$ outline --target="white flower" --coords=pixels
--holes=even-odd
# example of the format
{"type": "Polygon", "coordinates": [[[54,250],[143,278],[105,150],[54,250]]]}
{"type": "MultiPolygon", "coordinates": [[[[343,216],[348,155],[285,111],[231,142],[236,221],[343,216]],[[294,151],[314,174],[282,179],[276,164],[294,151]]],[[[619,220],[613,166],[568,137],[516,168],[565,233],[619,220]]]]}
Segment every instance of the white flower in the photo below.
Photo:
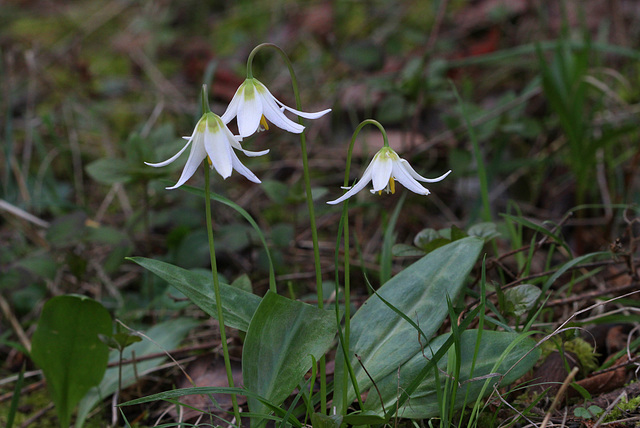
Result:
{"type": "Polygon", "coordinates": [[[166,189],[174,189],[185,183],[194,173],[203,160],[207,158],[211,169],[215,168],[218,173],[225,179],[229,177],[234,169],[251,181],[257,183],[261,182],[251,171],[240,162],[233,149],[241,150],[246,156],[258,156],[266,154],[270,151],[253,152],[244,150],[239,143],[241,139],[233,135],[218,115],[208,112],[203,115],[196,125],[193,134],[189,137],[182,137],[188,141],[183,148],[175,155],[166,161],[158,163],[144,163],[150,166],[157,167],[163,167],[173,162],[191,145],[191,150],[183,171],[176,185],[166,189]]]}
{"type": "Polygon", "coordinates": [[[372,193],[385,191],[395,193],[395,179],[410,191],[423,195],[428,195],[430,191],[417,182],[419,181],[431,183],[443,180],[452,171],[449,171],[441,176],[433,179],[428,179],[423,177],[416,172],[405,159],[401,159],[395,151],[388,147],[383,147],[375,156],[364,172],[362,178],[341,197],[335,200],[327,202],[330,204],[337,204],[352,196],[361,190],[372,180],[373,186],[372,193]]]}
{"type": "Polygon", "coordinates": [[[239,135],[244,138],[252,135],[262,127],[268,129],[267,120],[282,129],[294,133],[301,133],[305,128],[284,115],[285,110],[307,119],[317,119],[332,110],[328,109],[315,113],[308,113],[299,111],[289,107],[277,100],[261,82],[254,78],[247,78],[241,85],[236,92],[225,112],[221,117],[223,122],[227,124],[237,115],[239,135]]]}

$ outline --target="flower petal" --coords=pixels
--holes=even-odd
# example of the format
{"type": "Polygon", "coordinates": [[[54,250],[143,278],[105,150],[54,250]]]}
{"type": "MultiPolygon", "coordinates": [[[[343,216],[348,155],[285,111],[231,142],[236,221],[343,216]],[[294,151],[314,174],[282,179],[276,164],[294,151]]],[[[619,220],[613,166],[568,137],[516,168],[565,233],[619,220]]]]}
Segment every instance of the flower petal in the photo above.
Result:
{"type": "Polygon", "coordinates": [[[357,193],[363,189],[368,184],[369,180],[365,180],[364,177],[359,181],[348,191],[342,196],[339,198],[332,201],[329,201],[326,203],[331,204],[337,204],[349,198],[357,193]]]}
{"type": "Polygon", "coordinates": [[[238,107],[241,99],[243,95],[243,84],[237,90],[222,116],[221,117],[224,124],[228,124],[233,118],[237,116],[238,111],[238,107]]]}
{"type": "Polygon", "coordinates": [[[224,130],[230,145],[235,149],[243,152],[247,156],[252,157],[261,156],[269,153],[269,149],[261,151],[256,152],[243,149],[240,143],[241,139],[240,137],[234,136],[225,126],[224,130]]]}
{"type": "Polygon", "coordinates": [[[393,175],[396,180],[406,188],[417,194],[426,195],[430,194],[429,190],[424,187],[414,179],[406,169],[404,165],[400,162],[393,162],[393,175]]]}
{"type": "Polygon", "coordinates": [[[165,188],[169,190],[177,188],[184,184],[189,179],[192,177],[198,167],[206,157],[206,153],[202,139],[204,138],[201,133],[194,136],[192,148],[182,173],[175,186],[165,188]]]}
{"type": "Polygon", "coordinates": [[[264,108],[264,114],[266,118],[276,126],[286,131],[294,133],[300,133],[304,130],[304,126],[297,123],[288,118],[280,108],[276,102],[276,100],[270,92],[265,88],[266,93],[261,94],[262,103],[264,108]]]}
{"type": "Polygon", "coordinates": [[[231,175],[233,169],[231,156],[233,152],[220,127],[225,126],[221,123],[212,130],[208,127],[211,125],[207,122],[207,127],[204,133],[204,146],[213,166],[220,175],[225,179],[231,175]]]}
{"type": "Polygon", "coordinates": [[[258,129],[263,112],[263,106],[259,94],[254,85],[245,85],[242,97],[238,104],[237,119],[239,133],[242,138],[247,137],[254,134],[258,129]]]}
{"type": "Polygon", "coordinates": [[[380,191],[386,188],[390,180],[394,164],[392,160],[386,157],[376,155],[372,163],[372,172],[373,191],[380,191]]]}
{"type": "Polygon", "coordinates": [[[372,161],[367,167],[364,172],[362,177],[356,184],[349,188],[349,189],[344,195],[337,199],[326,203],[330,204],[337,204],[349,198],[357,193],[363,189],[371,180],[373,165],[372,161]]]}
{"type": "Polygon", "coordinates": [[[402,164],[402,168],[406,170],[408,174],[416,180],[430,183],[442,181],[445,178],[451,173],[451,170],[440,176],[432,179],[428,179],[418,174],[405,159],[400,159],[400,163],[402,164]]]}
{"type": "Polygon", "coordinates": [[[167,160],[164,161],[159,163],[154,163],[144,162],[146,165],[154,167],[162,167],[167,165],[173,162],[178,159],[178,158],[186,149],[191,143],[193,140],[193,136],[189,137],[183,137],[183,138],[188,140],[187,142],[179,152],[167,160]]]}
{"type": "Polygon", "coordinates": [[[251,157],[256,157],[265,155],[269,153],[270,149],[268,149],[260,151],[252,151],[246,150],[241,147],[233,147],[240,151],[244,153],[246,156],[251,157]]]}
{"type": "Polygon", "coordinates": [[[287,106],[282,103],[278,100],[274,98],[277,103],[283,108],[301,117],[308,119],[316,119],[321,117],[330,112],[331,112],[331,109],[326,109],[319,112],[302,112],[287,106]]]}
{"type": "Polygon", "coordinates": [[[233,167],[239,173],[245,177],[249,180],[255,183],[261,183],[261,180],[250,170],[243,164],[241,162],[235,154],[234,152],[231,152],[231,159],[233,167]]]}

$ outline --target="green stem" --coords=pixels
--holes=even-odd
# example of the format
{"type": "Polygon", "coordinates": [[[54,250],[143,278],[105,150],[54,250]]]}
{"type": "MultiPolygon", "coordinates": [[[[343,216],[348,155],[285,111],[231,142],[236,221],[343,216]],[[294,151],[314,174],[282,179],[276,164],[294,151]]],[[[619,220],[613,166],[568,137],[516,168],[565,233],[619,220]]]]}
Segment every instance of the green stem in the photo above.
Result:
{"type": "MultiPolygon", "coordinates": [[[[215,252],[214,241],[212,227],[211,201],[210,196],[210,187],[209,166],[206,160],[203,163],[205,174],[205,194],[206,222],[210,252],[211,268],[213,278],[214,292],[216,303],[217,315],[219,323],[223,355],[227,377],[229,387],[233,388],[234,386],[229,354],[227,344],[222,304],[215,252]]],[[[232,404],[237,426],[241,427],[241,420],[236,395],[231,393],[232,404]]]]}
{"type": "MultiPolygon", "coordinates": [[[[349,372],[361,409],[363,405],[358,389],[357,383],[350,360],[349,350],[350,344],[350,252],[349,231],[348,208],[348,200],[344,202],[343,211],[343,237],[345,253],[344,260],[344,284],[345,306],[345,313],[344,338],[341,334],[341,344],[345,357],[346,368],[349,372]]],[[[356,139],[362,128],[368,124],[378,127],[382,134],[384,143],[384,147],[389,147],[388,138],[385,129],[378,121],[371,119],[367,119],[360,123],[354,132],[352,136],[348,150],[345,170],[344,187],[349,186],[349,179],[352,155],[356,139]]],[[[343,393],[343,398],[342,407],[346,410],[348,403],[346,402],[347,398],[348,386],[347,377],[343,375],[343,384],[341,385],[343,393]]],[[[339,280],[336,280],[336,311],[338,312],[338,305],[337,301],[339,280]]],[[[338,386],[334,387],[337,391],[338,386]]],[[[336,276],[338,271],[336,268],[336,276]]]]}
{"type": "Polygon", "coordinates": [[[209,105],[207,89],[207,85],[203,83],[201,93],[201,101],[202,115],[203,115],[210,112],[211,111],[209,105]]]}
{"type": "MultiPolygon", "coordinates": [[[[300,134],[300,141],[302,156],[304,184],[305,184],[307,205],[313,245],[313,250],[317,293],[318,307],[323,309],[324,303],[322,284],[322,277],[320,261],[317,229],[311,189],[305,133],[304,131],[300,134]]],[[[297,79],[291,62],[286,54],[281,48],[276,45],[268,43],[264,43],[255,47],[249,55],[247,62],[247,78],[253,78],[252,67],[253,58],[260,49],[265,48],[273,48],[279,53],[285,62],[288,68],[292,82],[293,90],[296,102],[296,109],[302,110],[297,79]]],[[[326,359],[323,355],[319,361],[321,405],[320,413],[325,414],[327,405],[326,388],[326,359]]],[[[302,118],[298,116],[298,123],[303,124],[302,118]]]]}

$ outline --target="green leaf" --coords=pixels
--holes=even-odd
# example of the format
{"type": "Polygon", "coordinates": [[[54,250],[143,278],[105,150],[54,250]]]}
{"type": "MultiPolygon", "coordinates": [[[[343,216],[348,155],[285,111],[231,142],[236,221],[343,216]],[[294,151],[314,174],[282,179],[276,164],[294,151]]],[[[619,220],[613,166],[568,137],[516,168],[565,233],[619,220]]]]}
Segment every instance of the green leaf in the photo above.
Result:
{"type": "Polygon", "coordinates": [[[416,247],[424,249],[424,247],[432,241],[443,237],[435,229],[427,228],[422,230],[415,236],[414,240],[414,244],[416,247]]]}
{"type": "Polygon", "coordinates": [[[560,235],[556,234],[542,226],[522,217],[506,214],[501,214],[502,217],[529,228],[553,239],[556,244],[560,245],[566,249],[570,253],[572,252],[567,245],[566,242],[560,235]]]}
{"type": "MultiPolygon", "coordinates": [[[[240,395],[253,398],[262,402],[268,407],[272,409],[278,416],[266,416],[267,419],[278,421],[284,420],[296,428],[302,428],[302,424],[294,417],[290,413],[288,418],[284,418],[288,412],[274,405],[252,391],[243,388],[233,387],[193,387],[191,388],[175,389],[133,400],[120,404],[122,406],[137,405],[161,400],[165,400],[174,403],[176,398],[191,395],[231,394],[240,395]]],[[[249,417],[257,415],[253,413],[247,412],[242,414],[249,417]]]]}
{"type": "MultiPolygon", "coordinates": [[[[264,297],[257,309],[247,332],[243,352],[243,380],[246,388],[276,405],[280,405],[301,382],[305,374],[311,367],[313,359],[319,360],[331,345],[337,329],[334,313],[298,301],[294,301],[269,291],[264,297]]],[[[268,414],[269,408],[261,401],[248,396],[249,411],[260,414],[268,414]]],[[[251,422],[256,426],[260,425],[264,420],[254,418],[251,422]]]]}
{"type": "Polygon", "coordinates": [[[251,280],[247,274],[245,273],[240,276],[234,280],[233,281],[230,285],[231,286],[247,292],[249,293],[253,292],[251,280]]]}
{"type": "Polygon", "coordinates": [[[454,225],[452,225],[451,230],[451,240],[454,241],[462,239],[468,236],[466,232],[463,230],[454,225]]]}
{"type": "Polygon", "coordinates": [[[326,415],[318,413],[312,413],[311,416],[312,428],[340,428],[343,421],[343,415],[326,415]]]}
{"type": "Polygon", "coordinates": [[[86,227],[85,223],[87,219],[87,215],[82,212],[75,212],[64,216],[56,218],[48,229],[46,235],[46,240],[56,247],[62,247],[70,245],[80,242],[84,239],[86,232],[86,227]]]}
{"type": "Polygon", "coordinates": [[[290,192],[290,186],[280,181],[272,180],[263,180],[261,187],[271,201],[277,204],[285,204],[289,198],[290,192]]]}
{"type": "MultiPolygon", "coordinates": [[[[213,290],[213,282],[211,276],[195,273],[161,261],[140,257],[134,257],[129,259],[162,278],[185,295],[207,314],[217,319],[216,301],[213,290]]],[[[222,299],[223,314],[226,326],[243,331],[247,331],[250,322],[260,302],[260,297],[229,285],[220,283],[220,288],[222,299]]]]}
{"type": "Polygon", "coordinates": [[[129,162],[123,159],[113,158],[102,158],[88,164],[85,169],[88,175],[95,180],[103,184],[108,184],[125,183],[132,180],[131,170],[129,162]]]}
{"type": "Polygon", "coordinates": [[[496,237],[500,236],[500,234],[497,230],[496,224],[491,222],[483,222],[474,225],[469,228],[467,232],[469,236],[475,236],[484,239],[486,242],[496,237]]]}
{"type": "Polygon", "coordinates": [[[107,346],[99,340],[98,334],[110,335],[112,330],[112,320],[107,310],[100,303],[82,296],[66,295],[52,298],[45,304],[36,330],[33,336],[31,358],[43,371],[62,427],[69,427],[71,414],[75,406],[91,388],[101,381],[106,370],[109,351],[107,346]]]}
{"type": "MultiPolygon", "coordinates": [[[[259,226],[247,211],[234,202],[228,199],[214,193],[212,193],[209,198],[230,207],[240,214],[254,229],[260,240],[263,246],[269,262],[269,280],[270,288],[276,288],[275,279],[275,271],[273,265],[272,256],[263,233],[259,226]]],[[[183,185],[181,188],[193,194],[204,197],[204,190],[187,185],[183,185]]]]}
{"type": "Polygon", "coordinates": [[[379,416],[376,412],[366,411],[362,411],[357,413],[351,413],[347,415],[343,418],[343,422],[353,426],[374,425],[381,425],[387,422],[383,417],[379,416]]]}
{"type": "Polygon", "coordinates": [[[136,335],[119,332],[121,333],[116,333],[110,336],[99,335],[101,341],[106,344],[112,349],[123,350],[127,347],[135,343],[142,341],[142,338],[136,335]]]}
{"type": "Polygon", "coordinates": [[[392,255],[396,257],[416,257],[425,255],[425,251],[419,248],[409,245],[403,244],[395,244],[392,248],[392,255]]]}
{"type": "Polygon", "coordinates": [[[506,311],[517,316],[521,316],[531,309],[535,304],[541,293],[541,291],[537,286],[530,284],[522,284],[505,291],[506,307],[506,311]]]}
{"type": "MultiPolygon", "coordinates": [[[[459,353],[452,346],[447,353],[454,353],[461,356],[460,373],[457,379],[458,387],[454,408],[459,409],[465,404],[470,404],[478,398],[493,391],[492,386],[498,382],[504,387],[522,376],[533,367],[540,355],[539,349],[534,350],[535,342],[521,334],[495,331],[482,331],[478,352],[474,359],[478,330],[466,330],[461,335],[459,353]]],[[[384,378],[376,380],[377,390],[371,390],[365,405],[366,410],[382,415],[381,401],[376,391],[380,391],[386,410],[394,409],[398,396],[398,390],[406,388],[425,365],[449,337],[450,332],[436,338],[424,347],[424,355],[421,349],[411,359],[401,366],[399,374],[396,370],[384,378]]],[[[442,385],[436,381],[435,376],[429,376],[420,385],[403,408],[398,409],[398,416],[405,418],[420,419],[438,416],[441,409],[437,399],[437,391],[442,385]]],[[[440,370],[446,371],[450,355],[439,360],[438,365],[440,370]]],[[[444,381],[440,372],[440,382],[444,381]]]]}
{"type": "MultiPolygon", "coordinates": [[[[442,247],[425,256],[394,277],[378,290],[379,295],[413,320],[429,336],[433,335],[438,329],[447,315],[446,297],[454,300],[460,291],[483,246],[481,239],[471,237],[459,240],[442,247]]],[[[372,383],[353,354],[357,354],[362,358],[362,363],[374,380],[381,379],[391,373],[395,373],[397,368],[414,356],[421,349],[416,329],[375,296],[370,297],[352,318],[349,353],[356,378],[362,393],[372,387],[372,383]]],[[[340,385],[345,374],[343,357],[337,356],[336,361],[335,385],[340,385]]],[[[339,412],[344,414],[342,389],[337,387],[334,400],[339,412]]],[[[347,406],[356,398],[351,384],[346,399],[347,406]]]]}
{"type": "MultiPolygon", "coordinates": [[[[137,360],[151,354],[155,354],[164,350],[170,351],[176,348],[187,334],[199,323],[194,320],[183,318],[179,318],[157,324],[144,333],[150,340],[144,339],[127,347],[123,353],[123,360],[131,360],[134,355],[137,360]]],[[[91,389],[82,400],[79,405],[75,424],[75,428],[81,428],[89,413],[98,403],[113,394],[118,389],[118,366],[107,369],[99,385],[91,389]]],[[[122,389],[126,388],[132,385],[148,372],[163,363],[169,357],[160,357],[152,359],[136,361],[134,370],[133,364],[123,365],[122,370],[122,389]]],[[[119,361],[119,352],[115,350],[109,354],[109,363],[115,363],[119,361]]]]}
{"type": "Polygon", "coordinates": [[[52,257],[51,253],[45,253],[32,254],[23,259],[19,260],[15,265],[25,269],[43,278],[53,280],[58,269],[58,264],[52,257]]]}

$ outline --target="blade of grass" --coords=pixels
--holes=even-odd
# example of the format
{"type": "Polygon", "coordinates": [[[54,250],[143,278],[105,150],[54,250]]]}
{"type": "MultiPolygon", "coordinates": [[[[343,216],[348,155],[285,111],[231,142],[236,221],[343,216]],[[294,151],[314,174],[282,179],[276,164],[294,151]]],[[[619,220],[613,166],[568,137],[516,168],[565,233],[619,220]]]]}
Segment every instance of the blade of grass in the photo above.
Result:
{"type": "Polygon", "coordinates": [[[388,281],[391,277],[392,253],[392,248],[395,242],[396,236],[394,232],[400,212],[405,201],[407,193],[404,191],[394,210],[385,228],[380,258],[380,284],[382,285],[388,281]]]}
{"type": "Polygon", "coordinates": [[[488,182],[485,163],[482,156],[475,131],[470,121],[470,119],[463,102],[453,82],[450,83],[461,111],[461,115],[467,127],[470,139],[472,144],[474,156],[476,161],[478,178],[480,183],[480,189],[482,205],[482,213],[481,218],[486,222],[490,222],[492,218],[491,211],[488,188],[488,182]]]}

